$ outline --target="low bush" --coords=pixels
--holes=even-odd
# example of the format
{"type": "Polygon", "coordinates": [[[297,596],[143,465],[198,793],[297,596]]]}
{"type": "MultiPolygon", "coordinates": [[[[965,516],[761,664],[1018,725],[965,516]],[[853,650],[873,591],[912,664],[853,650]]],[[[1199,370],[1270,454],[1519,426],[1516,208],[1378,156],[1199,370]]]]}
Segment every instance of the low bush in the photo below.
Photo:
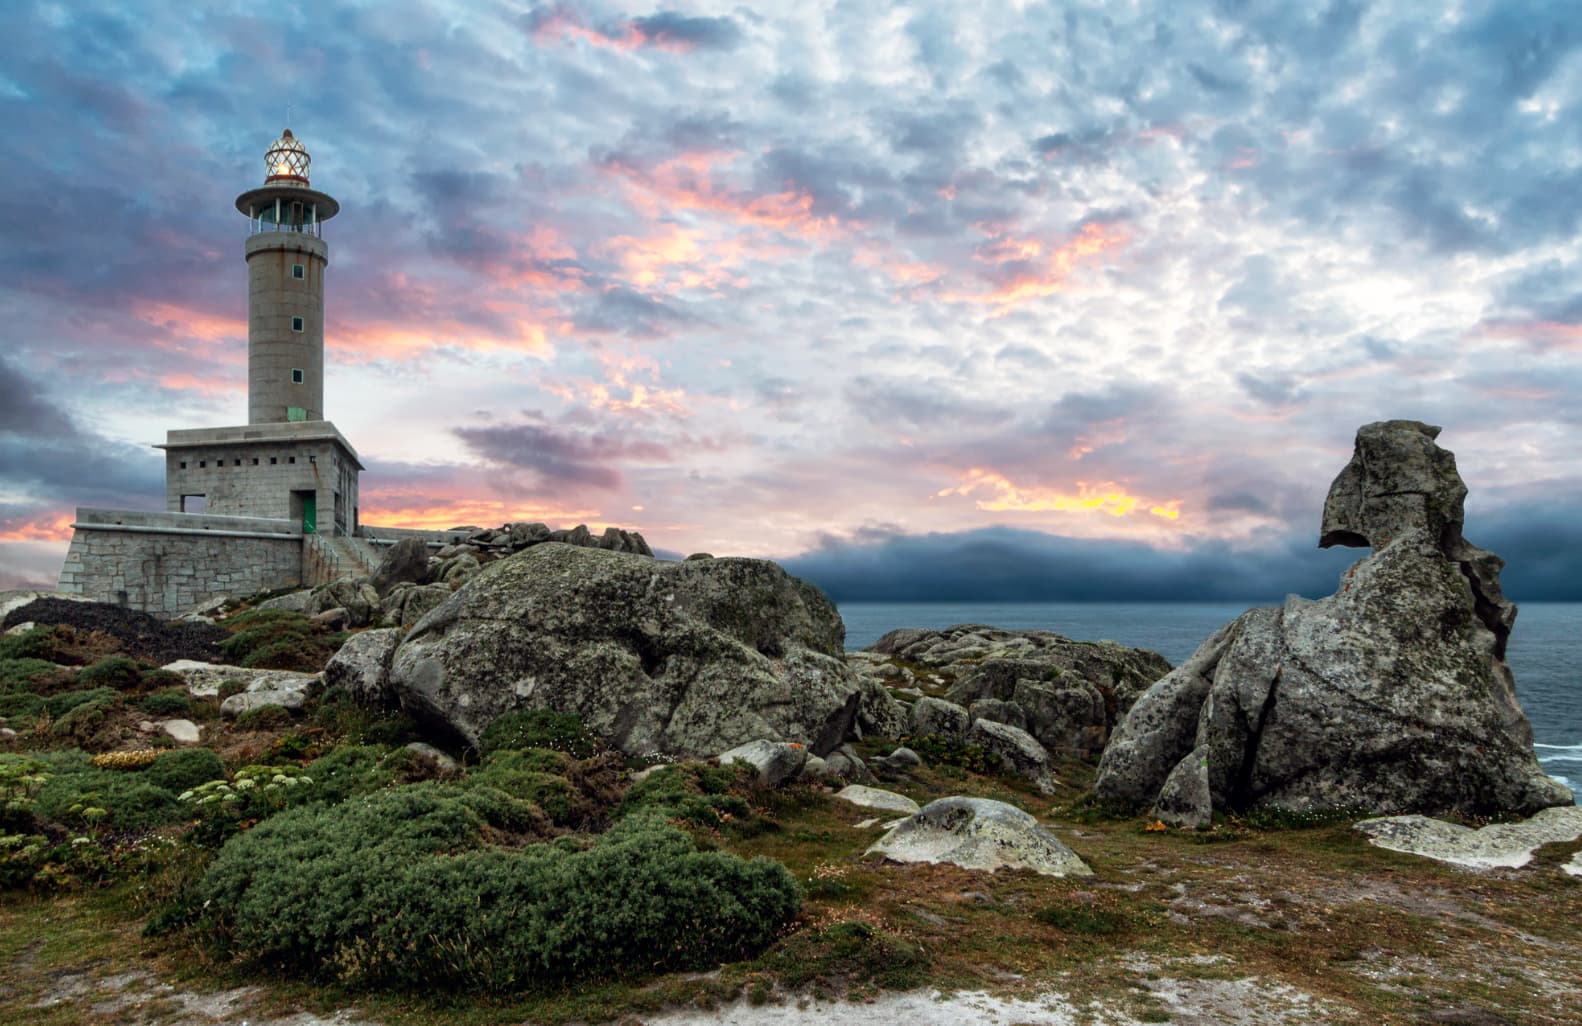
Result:
{"type": "Polygon", "coordinates": [[[74,823],[71,808],[86,795],[98,795],[96,804],[106,810],[103,827],[118,831],[144,831],[181,821],[182,813],[173,792],[152,782],[148,775],[159,765],[132,772],[95,767],[87,754],[76,749],[36,753],[36,760],[48,778],[37,791],[34,812],[38,819],[68,827],[74,823]]]}
{"type": "Polygon", "coordinates": [[[658,768],[631,787],[620,805],[617,816],[628,816],[644,810],[656,812],[670,819],[706,829],[718,829],[729,826],[741,833],[756,833],[752,808],[741,794],[733,793],[733,788],[748,788],[753,775],[751,768],[741,764],[719,767],[701,763],[691,762],[658,768]]]}
{"type": "Polygon", "coordinates": [[[368,745],[340,745],[307,765],[307,771],[318,787],[317,796],[326,802],[337,803],[391,786],[397,779],[397,770],[388,762],[386,749],[368,745]]]}
{"type": "Polygon", "coordinates": [[[224,625],[234,633],[220,644],[221,655],[229,662],[246,667],[291,670],[311,673],[321,671],[344,638],[300,613],[283,610],[254,609],[228,619],[224,625]]]}
{"type": "Polygon", "coordinates": [[[585,849],[568,840],[507,850],[482,845],[488,787],[470,793],[452,785],[421,784],[396,788],[334,806],[313,805],[281,813],[226,843],[198,887],[201,932],[219,953],[305,974],[332,973],[345,983],[425,988],[452,986],[508,991],[596,975],[625,975],[665,969],[699,969],[750,954],[768,945],[799,907],[797,884],[779,863],[696,850],[689,838],[652,815],[633,816],[585,849]]]}
{"type": "Polygon", "coordinates": [[[291,712],[280,705],[265,705],[257,708],[246,710],[237,715],[234,722],[237,730],[248,731],[257,731],[280,730],[290,727],[293,722],[291,712]]]}
{"type": "Polygon", "coordinates": [[[322,729],[327,735],[358,745],[401,745],[420,738],[420,732],[415,721],[405,713],[374,709],[356,702],[345,690],[337,687],[328,689],[322,696],[310,719],[312,726],[322,729]]]}
{"type": "Polygon", "coordinates": [[[0,659],[0,716],[34,716],[42,705],[41,699],[70,685],[74,675],[52,663],[36,658],[0,659]]]}
{"type": "Polygon", "coordinates": [[[140,710],[152,716],[170,717],[175,716],[185,716],[192,712],[193,702],[185,687],[179,688],[166,688],[140,698],[135,703],[140,710]]]}
{"type": "Polygon", "coordinates": [[[152,669],[146,665],[123,655],[109,655],[76,672],[78,685],[109,688],[121,691],[135,691],[142,685],[144,673],[152,669]]]}
{"type": "Polygon", "coordinates": [[[795,990],[815,984],[870,985],[888,989],[913,989],[926,983],[931,959],[921,945],[863,921],[843,921],[818,929],[803,930],[789,938],[762,960],[774,968],[782,985],[795,990]]]}
{"type": "Polygon", "coordinates": [[[501,750],[545,749],[562,752],[578,759],[588,758],[600,748],[600,740],[588,730],[577,715],[546,709],[534,709],[507,713],[490,724],[481,737],[479,747],[483,754],[501,750]]]}
{"type": "Polygon", "coordinates": [[[0,637],[0,660],[14,660],[27,659],[54,662],[56,655],[56,630],[52,627],[35,627],[20,634],[0,637]]]}
{"type": "Polygon", "coordinates": [[[173,794],[177,794],[211,780],[222,779],[225,775],[225,769],[218,755],[212,750],[205,748],[186,748],[163,753],[141,774],[144,780],[173,794]]]}

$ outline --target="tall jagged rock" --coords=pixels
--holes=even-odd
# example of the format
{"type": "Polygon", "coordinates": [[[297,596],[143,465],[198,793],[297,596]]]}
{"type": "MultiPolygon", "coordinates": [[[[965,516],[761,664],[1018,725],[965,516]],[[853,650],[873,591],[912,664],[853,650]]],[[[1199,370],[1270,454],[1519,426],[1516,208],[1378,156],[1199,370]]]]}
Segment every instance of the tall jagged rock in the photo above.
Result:
{"type": "Polygon", "coordinates": [[[1374,552],[1344,572],[1338,592],[1317,602],[1290,596],[1282,608],[1252,610],[1210,637],[1189,660],[1151,687],[1128,713],[1102,757],[1095,790],[1102,799],[1154,805],[1178,822],[1202,822],[1209,812],[1268,806],[1295,810],[1354,809],[1393,813],[1525,813],[1573,801],[1569,790],[1544,775],[1533,754],[1531,727],[1516,698],[1513,676],[1503,657],[1516,610],[1498,588],[1502,561],[1462,538],[1464,486],[1451,453],[1434,444],[1440,429],[1412,421],[1386,421],[1361,427],[1352,460],[1333,483],[1324,510],[1320,545],[1372,546],[1374,552]]]}

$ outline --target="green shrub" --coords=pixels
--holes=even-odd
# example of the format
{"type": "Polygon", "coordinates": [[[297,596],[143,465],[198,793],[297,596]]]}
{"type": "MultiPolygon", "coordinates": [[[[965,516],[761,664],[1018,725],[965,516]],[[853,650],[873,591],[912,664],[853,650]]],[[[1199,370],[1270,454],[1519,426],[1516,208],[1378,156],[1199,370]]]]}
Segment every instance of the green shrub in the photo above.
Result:
{"type": "Polygon", "coordinates": [[[85,692],[72,692],[46,700],[45,706],[55,719],[51,726],[52,735],[84,747],[90,746],[106,723],[109,713],[120,702],[116,693],[106,688],[98,688],[85,692]]]}
{"type": "Polygon", "coordinates": [[[217,697],[222,700],[244,692],[247,688],[247,682],[234,679],[224,679],[219,685],[217,691],[217,697]]]}
{"type": "Polygon", "coordinates": [[[285,729],[293,724],[291,713],[280,705],[265,705],[257,708],[246,710],[238,714],[234,720],[237,730],[260,731],[285,729]]]}
{"type": "Polygon", "coordinates": [[[484,819],[455,786],[422,784],[389,790],[334,806],[315,805],[283,812],[226,843],[199,886],[204,933],[221,953],[306,974],[332,972],[344,982],[425,988],[453,986],[506,991],[586,977],[705,967],[755,952],[770,942],[800,905],[799,889],[783,865],[762,859],[746,861],[721,852],[699,852],[685,835],[648,815],[629,818],[585,851],[565,841],[513,849],[487,848],[481,842],[484,819]]]}
{"type": "Polygon", "coordinates": [[[162,669],[154,669],[144,672],[142,679],[142,685],[145,690],[182,691],[187,692],[187,680],[178,673],[162,669]]]}
{"type": "Polygon", "coordinates": [[[724,767],[691,762],[658,768],[631,787],[623,799],[617,814],[623,817],[646,810],[656,812],[670,819],[709,829],[718,829],[730,823],[739,833],[756,833],[753,809],[742,796],[730,792],[732,787],[747,786],[752,774],[751,768],[734,764],[724,767]]]}
{"type": "Polygon", "coordinates": [[[1090,903],[1083,902],[1071,905],[1053,905],[1040,908],[1033,913],[1033,918],[1037,921],[1057,928],[1065,932],[1101,936],[1119,933],[1129,925],[1128,917],[1121,911],[1099,908],[1090,903]]]}
{"type": "Polygon", "coordinates": [[[262,668],[317,672],[322,670],[339,645],[334,635],[324,627],[303,614],[284,610],[249,610],[226,621],[225,626],[234,633],[220,645],[221,654],[229,662],[250,668],[262,668]]]}
{"type": "Polygon", "coordinates": [[[137,690],[142,683],[144,673],[152,668],[133,659],[119,655],[109,655],[77,672],[77,683],[97,687],[105,687],[123,691],[137,690]]]}
{"type": "Polygon", "coordinates": [[[0,660],[18,660],[27,659],[54,662],[56,655],[56,633],[54,627],[47,626],[33,628],[20,634],[0,638],[0,660]]]}
{"type": "Polygon", "coordinates": [[[0,659],[0,699],[10,696],[18,697],[47,695],[68,684],[72,679],[71,673],[50,662],[34,658],[0,659]]]}
{"type": "Polygon", "coordinates": [[[599,739],[587,730],[577,715],[546,709],[533,709],[508,713],[498,718],[484,731],[479,744],[480,751],[487,753],[503,749],[518,750],[537,748],[563,752],[577,759],[586,759],[600,748],[599,739]]]}
{"type": "Polygon", "coordinates": [[[553,823],[563,826],[579,824],[596,813],[592,805],[566,777],[560,774],[564,766],[553,772],[543,772],[527,768],[523,765],[530,760],[526,753],[503,750],[489,755],[482,766],[468,775],[469,784],[497,789],[511,796],[538,805],[553,823]]]}
{"type": "Polygon", "coordinates": [[[72,806],[81,802],[85,795],[98,795],[96,805],[108,811],[103,826],[120,831],[143,831],[181,821],[182,814],[174,793],[151,782],[147,775],[154,767],[142,771],[128,772],[95,767],[87,754],[77,750],[39,752],[37,756],[49,778],[38,791],[34,812],[39,819],[65,826],[73,824],[72,806]]]}
{"type": "Polygon", "coordinates": [[[206,748],[187,748],[161,753],[153,764],[139,773],[144,780],[173,794],[178,794],[208,781],[224,778],[225,774],[223,763],[215,752],[206,748]]]}
{"type": "Polygon", "coordinates": [[[139,698],[135,704],[142,711],[152,716],[169,717],[174,716],[184,716],[192,711],[192,700],[189,693],[183,688],[167,688],[139,698]]]}
{"type": "Polygon", "coordinates": [[[420,738],[420,732],[415,721],[405,713],[373,709],[358,703],[343,689],[337,687],[328,689],[321,697],[317,708],[313,711],[310,722],[330,735],[360,745],[385,745],[398,746],[420,738]]]}
{"type": "Polygon", "coordinates": [[[318,797],[329,803],[336,803],[388,787],[396,781],[397,773],[387,762],[385,749],[363,745],[341,745],[308,764],[307,771],[318,787],[318,797]]]}

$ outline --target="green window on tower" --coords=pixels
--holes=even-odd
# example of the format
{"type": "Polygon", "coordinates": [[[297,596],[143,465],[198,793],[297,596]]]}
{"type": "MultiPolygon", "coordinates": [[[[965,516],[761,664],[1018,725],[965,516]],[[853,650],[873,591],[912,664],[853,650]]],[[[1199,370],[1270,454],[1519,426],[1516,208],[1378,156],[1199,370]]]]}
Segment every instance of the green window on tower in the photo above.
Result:
{"type": "Polygon", "coordinates": [[[293,368],[291,372],[291,379],[293,383],[300,384],[304,382],[304,374],[303,369],[293,368]]]}
{"type": "MultiPolygon", "coordinates": [[[[305,408],[297,407],[288,407],[287,412],[287,418],[288,422],[304,422],[307,420],[305,408]]],[[[295,463],[295,457],[291,457],[290,462],[295,463]]]]}
{"type": "Polygon", "coordinates": [[[304,331],[304,319],[299,316],[293,316],[291,319],[291,323],[292,331],[300,333],[304,331]]]}
{"type": "Polygon", "coordinates": [[[305,267],[301,264],[292,264],[292,275],[293,279],[301,280],[305,278],[305,267]]]}

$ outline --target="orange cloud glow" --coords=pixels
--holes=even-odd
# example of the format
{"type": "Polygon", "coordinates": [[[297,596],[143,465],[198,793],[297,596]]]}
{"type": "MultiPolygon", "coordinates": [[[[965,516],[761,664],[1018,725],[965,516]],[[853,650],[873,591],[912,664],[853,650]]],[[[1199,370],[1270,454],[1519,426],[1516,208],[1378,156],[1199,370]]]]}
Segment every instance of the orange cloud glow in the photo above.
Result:
{"type": "Polygon", "coordinates": [[[807,238],[833,236],[845,228],[858,227],[854,222],[844,222],[836,215],[814,213],[814,196],[788,185],[782,192],[766,195],[756,195],[724,186],[717,181],[722,168],[733,162],[740,154],[723,151],[696,151],[680,155],[647,170],[623,161],[611,161],[602,166],[626,184],[630,203],[652,219],[680,209],[716,215],[736,224],[778,231],[807,238]]]}
{"type": "Polygon", "coordinates": [[[1114,482],[1091,484],[1078,480],[1075,493],[1040,487],[1020,487],[1002,475],[982,468],[970,468],[960,486],[940,490],[935,497],[965,496],[987,488],[994,493],[992,498],[975,500],[978,509],[991,512],[1100,512],[1115,517],[1123,517],[1144,508],[1154,516],[1172,520],[1179,519],[1181,500],[1177,499],[1154,503],[1131,494],[1114,482]]]}
{"type": "Polygon", "coordinates": [[[1075,236],[1048,250],[1036,240],[998,239],[981,252],[981,258],[995,264],[1024,260],[1033,265],[984,293],[951,293],[940,296],[946,301],[993,305],[999,308],[997,315],[1028,302],[1064,291],[1071,276],[1081,266],[1095,262],[1098,257],[1128,241],[1128,236],[1117,227],[1089,222],[1075,236]]]}
{"type": "Polygon", "coordinates": [[[465,500],[448,503],[435,503],[431,497],[409,498],[364,490],[361,494],[360,521],[374,527],[382,525],[417,529],[444,530],[463,525],[495,527],[505,523],[523,521],[569,526],[586,521],[592,529],[595,518],[600,516],[600,510],[482,500],[465,500]]]}
{"type": "Polygon", "coordinates": [[[71,525],[74,520],[74,511],[57,510],[36,515],[30,518],[0,521],[0,542],[49,542],[70,540],[72,534],[71,525]]]}
{"type": "Polygon", "coordinates": [[[173,339],[195,339],[207,342],[227,341],[247,338],[248,330],[245,318],[221,316],[175,304],[134,300],[132,306],[133,316],[157,329],[160,333],[150,338],[150,344],[158,348],[185,351],[186,347],[172,344],[173,339]]]}

